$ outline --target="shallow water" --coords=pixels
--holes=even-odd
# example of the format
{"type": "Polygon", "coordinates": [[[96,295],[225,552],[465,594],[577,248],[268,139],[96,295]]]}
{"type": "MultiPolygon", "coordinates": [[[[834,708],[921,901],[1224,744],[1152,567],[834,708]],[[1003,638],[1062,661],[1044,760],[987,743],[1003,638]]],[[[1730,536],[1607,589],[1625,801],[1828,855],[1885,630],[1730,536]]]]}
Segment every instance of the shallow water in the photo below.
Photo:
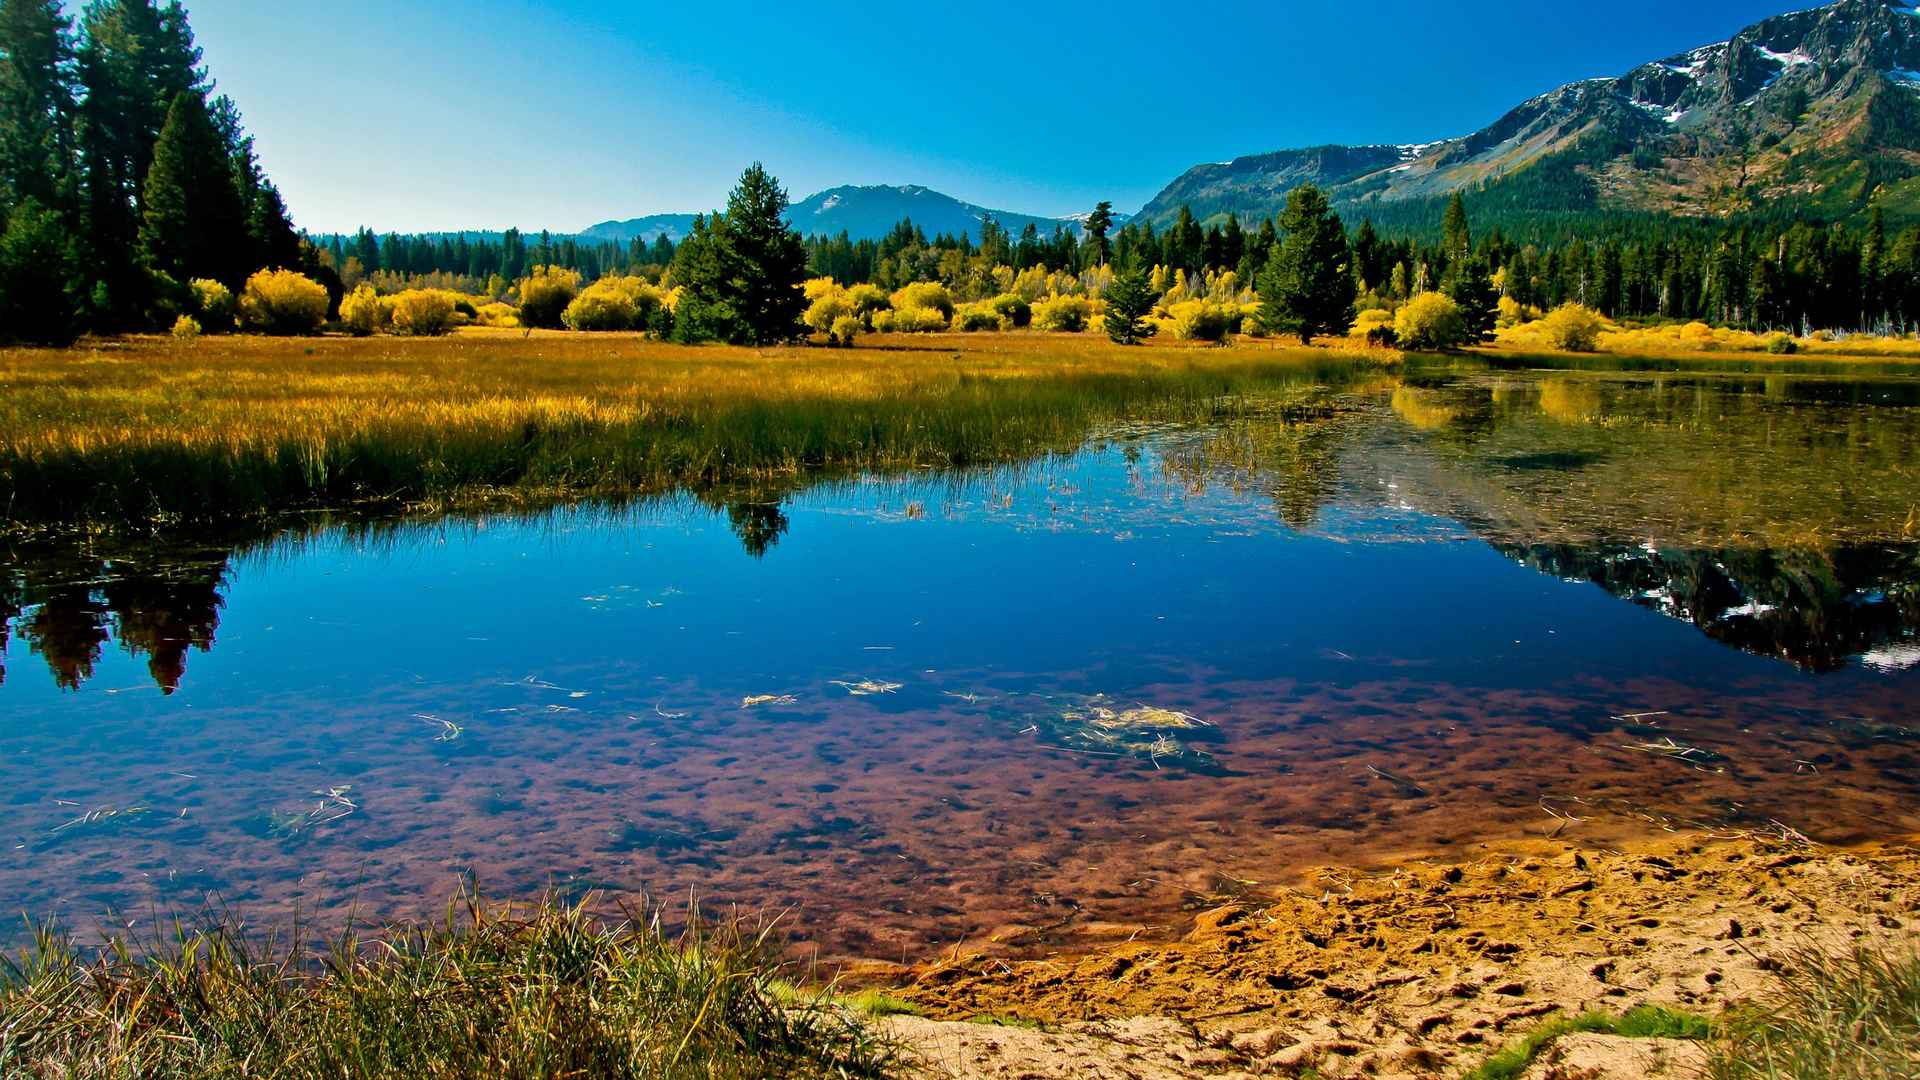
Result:
{"type": "Polygon", "coordinates": [[[1319,405],[1211,428],[1114,430],[1072,455],[997,470],[818,483],[763,502],[689,498],[421,523],[312,527],[227,545],[26,544],[3,552],[4,679],[0,693],[0,905],[87,926],[137,924],[216,899],[255,921],[430,915],[467,881],[496,896],[592,890],[777,909],[825,954],[901,959],[966,941],[1016,951],[1168,927],[1205,899],[1294,881],[1312,865],[1472,855],[1480,843],[1531,835],[1604,845],[1663,827],[1757,832],[1843,843],[1920,829],[1920,476],[1920,381],[1434,370],[1325,392],[1319,405]]]}

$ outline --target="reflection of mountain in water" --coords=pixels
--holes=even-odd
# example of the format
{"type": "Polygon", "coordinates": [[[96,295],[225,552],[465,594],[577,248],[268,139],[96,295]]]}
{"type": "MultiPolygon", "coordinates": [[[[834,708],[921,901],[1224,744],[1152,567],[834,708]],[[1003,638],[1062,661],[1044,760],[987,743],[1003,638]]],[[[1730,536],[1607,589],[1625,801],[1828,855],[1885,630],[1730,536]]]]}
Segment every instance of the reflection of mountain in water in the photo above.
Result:
{"type": "Polygon", "coordinates": [[[1713,550],[1660,550],[1653,547],[1492,544],[1499,551],[1536,570],[1569,580],[1590,581],[1614,595],[1695,625],[1711,638],[1741,650],[1785,659],[1811,671],[1833,671],[1846,666],[1849,658],[1865,655],[1895,656],[1920,641],[1920,547],[1844,547],[1825,552],[1713,550]]]}
{"type": "Polygon", "coordinates": [[[15,552],[0,564],[0,661],[4,661],[7,627],[11,623],[32,652],[45,659],[58,686],[75,690],[91,677],[105,645],[114,640],[132,656],[145,656],[150,674],[161,691],[171,694],[182,682],[190,649],[209,652],[217,629],[229,559],[225,551],[130,563],[63,550],[52,552],[15,552]]]}

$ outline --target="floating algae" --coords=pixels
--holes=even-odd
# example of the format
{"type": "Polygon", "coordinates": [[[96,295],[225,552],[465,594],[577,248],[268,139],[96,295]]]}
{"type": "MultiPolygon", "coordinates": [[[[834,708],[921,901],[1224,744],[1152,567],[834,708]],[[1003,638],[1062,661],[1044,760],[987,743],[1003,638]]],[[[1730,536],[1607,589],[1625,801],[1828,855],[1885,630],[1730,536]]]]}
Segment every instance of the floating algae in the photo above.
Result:
{"type": "Polygon", "coordinates": [[[773,705],[782,706],[796,704],[798,699],[793,695],[788,694],[760,694],[743,697],[741,708],[746,709],[764,705],[773,705]]]}
{"type": "Polygon", "coordinates": [[[851,696],[868,696],[894,693],[903,688],[901,683],[867,679],[851,682],[835,680],[830,684],[844,688],[851,696]]]}
{"type": "Polygon", "coordinates": [[[1022,734],[1033,734],[1044,746],[1081,753],[1145,760],[1157,768],[1173,765],[1191,769],[1216,768],[1213,756],[1195,743],[1220,740],[1219,731],[1206,721],[1186,712],[1139,703],[1127,707],[1103,694],[1090,697],[1056,698],[1058,709],[1026,716],[1022,734]]]}

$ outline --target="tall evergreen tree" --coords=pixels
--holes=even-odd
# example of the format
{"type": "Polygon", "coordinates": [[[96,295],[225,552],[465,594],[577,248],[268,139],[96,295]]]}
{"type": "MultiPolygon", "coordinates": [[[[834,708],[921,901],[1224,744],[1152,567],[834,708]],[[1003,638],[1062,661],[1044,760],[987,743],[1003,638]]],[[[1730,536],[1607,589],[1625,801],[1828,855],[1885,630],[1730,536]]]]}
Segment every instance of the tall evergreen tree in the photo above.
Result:
{"type": "Polygon", "coordinates": [[[178,93],[158,141],[143,192],[143,215],[139,231],[140,251],[151,267],[184,282],[192,278],[212,278],[237,289],[254,266],[247,212],[235,184],[232,158],[210,119],[204,100],[194,90],[178,93]]]}
{"type": "Polygon", "coordinates": [[[1106,265],[1110,256],[1110,246],[1108,234],[1113,224],[1112,202],[1103,200],[1099,202],[1087,218],[1084,226],[1085,238],[1084,244],[1088,253],[1087,266],[1106,265]]]}
{"type": "Polygon", "coordinates": [[[1342,335],[1352,326],[1357,287],[1349,266],[1350,253],[1342,222],[1330,207],[1324,193],[1309,183],[1291,191],[1279,225],[1286,238],[1267,262],[1256,284],[1260,296],[1259,323],[1271,333],[1297,335],[1304,345],[1314,337],[1342,335]]]}
{"type": "Polygon", "coordinates": [[[1471,234],[1462,194],[1456,190],[1448,201],[1443,220],[1444,254],[1449,266],[1459,263],[1464,263],[1471,253],[1471,234]]]}
{"type": "Polygon", "coordinates": [[[712,335],[739,344],[764,345],[792,340],[805,332],[800,318],[807,305],[802,288],[809,269],[805,244],[784,220],[789,199],[777,182],[757,162],[747,169],[729,196],[727,211],[706,222],[696,219],[694,233],[681,244],[674,266],[675,278],[685,290],[681,304],[691,301],[690,318],[676,318],[676,333],[687,339],[712,335]]]}
{"type": "Polygon", "coordinates": [[[30,197],[43,208],[65,207],[73,194],[68,186],[73,170],[72,126],[75,103],[72,75],[73,51],[69,23],[58,0],[0,0],[0,212],[30,197]]]}
{"type": "Polygon", "coordinates": [[[1446,292],[1460,310],[1468,342],[1491,341],[1498,317],[1498,296],[1485,261],[1479,258],[1469,257],[1450,274],[1446,292]]]}

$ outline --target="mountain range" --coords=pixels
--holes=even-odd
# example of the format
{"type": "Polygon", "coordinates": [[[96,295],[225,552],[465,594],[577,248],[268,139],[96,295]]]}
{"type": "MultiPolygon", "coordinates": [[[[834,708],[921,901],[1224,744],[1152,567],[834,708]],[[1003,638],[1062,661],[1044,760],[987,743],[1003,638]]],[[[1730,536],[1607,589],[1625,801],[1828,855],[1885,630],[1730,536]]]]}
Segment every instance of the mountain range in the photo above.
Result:
{"type": "Polygon", "coordinates": [[[1290,190],[1308,181],[1326,189],[1336,205],[1384,216],[1465,190],[1479,207],[1498,213],[1547,214],[1574,211],[1641,211],[1703,216],[1773,208],[1841,217],[1862,207],[1877,187],[1889,213],[1920,210],[1920,12],[1908,0],[1842,0],[1825,6],[1766,19],[1720,42],[1642,65],[1622,75],[1568,84],[1522,103],[1483,129],[1461,137],[1422,144],[1314,147],[1258,154],[1190,168],[1152,199],[1139,215],[1158,224],[1173,220],[1183,205],[1205,220],[1235,213],[1244,220],[1278,212],[1290,190]]]}
{"type": "MultiPolygon", "coordinates": [[[[1016,237],[1030,224],[1043,236],[1050,236],[1057,227],[1065,227],[1077,234],[1086,215],[1057,218],[988,209],[918,185],[886,186],[846,186],[824,190],[790,206],[787,219],[804,235],[836,236],[845,231],[852,240],[879,239],[908,218],[930,238],[943,234],[981,239],[985,217],[989,216],[1016,237]]],[[[663,232],[676,244],[690,229],[694,214],[657,214],[623,221],[608,221],[590,227],[579,234],[587,239],[625,243],[637,237],[651,241],[663,232]]],[[[1126,214],[1116,214],[1116,221],[1125,222],[1126,214]]]]}
{"type": "MultiPolygon", "coordinates": [[[[1386,225],[1430,227],[1439,220],[1439,203],[1455,192],[1467,192],[1476,216],[1502,222],[1601,213],[1643,213],[1717,219],[1747,213],[1837,219],[1859,214],[1874,198],[1891,219],[1920,219],[1920,12],[1911,0],[1840,0],[1764,20],[1721,41],[1641,65],[1623,74],[1571,83],[1525,101],[1477,132],[1427,143],[1291,148],[1194,166],[1172,180],[1133,217],[1164,227],[1186,206],[1205,223],[1236,214],[1244,224],[1279,212],[1292,189],[1309,182],[1325,189],[1338,209],[1386,225]]],[[[916,185],[835,187],[793,204],[788,218],[802,234],[878,239],[909,217],[928,236],[965,233],[977,241],[987,214],[1016,236],[1030,223],[1044,236],[1062,225],[1078,233],[1084,215],[1062,218],[992,210],[916,185]]],[[[584,238],[622,242],[664,234],[678,242],[694,219],[689,212],[605,222],[583,231],[584,238]]]]}

